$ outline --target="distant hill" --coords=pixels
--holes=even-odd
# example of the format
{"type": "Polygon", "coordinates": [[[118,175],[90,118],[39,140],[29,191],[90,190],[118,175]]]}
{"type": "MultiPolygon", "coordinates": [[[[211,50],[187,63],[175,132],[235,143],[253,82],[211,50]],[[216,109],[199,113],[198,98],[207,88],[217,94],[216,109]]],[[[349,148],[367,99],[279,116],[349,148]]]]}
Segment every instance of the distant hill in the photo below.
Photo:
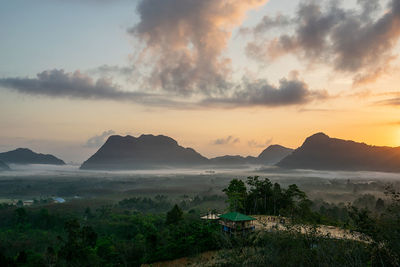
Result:
{"type": "Polygon", "coordinates": [[[65,165],[64,161],[61,160],[52,155],[46,154],[42,154],[36,153],[26,148],[19,148],[17,149],[12,151],[1,153],[0,154],[0,160],[8,164],[44,164],[61,165],[65,165]]]}
{"type": "Polygon", "coordinates": [[[5,163],[1,161],[0,162],[0,171],[10,170],[9,166],[5,163]]]}
{"type": "Polygon", "coordinates": [[[261,152],[261,154],[257,157],[259,163],[266,164],[270,164],[272,165],[277,163],[287,156],[291,154],[293,151],[293,149],[287,148],[280,145],[271,145],[261,152]]]}
{"type": "Polygon", "coordinates": [[[226,156],[223,156],[212,158],[210,160],[212,164],[221,165],[236,165],[253,164],[257,164],[257,158],[255,157],[247,156],[249,157],[244,157],[237,155],[233,156],[229,155],[224,155],[226,156]]]}
{"type": "Polygon", "coordinates": [[[116,170],[127,170],[157,168],[172,167],[190,167],[200,165],[209,164],[209,160],[201,155],[191,148],[185,148],[181,146],[173,139],[169,137],[161,135],[157,136],[151,135],[142,135],[137,138],[130,136],[121,136],[115,135],[108,138],[106,142],[97,152],[81,165],[81,169],[93,169],[116,170]]]}
{"type": "Polygon", "coordinates": [[[335,170],[368,171],[400,172],[400,147],[393,148],[389,147],[372,146],[362,143],[332,138],[323,133],[318,133],[307,138],[301,147],[297,149],[278,163],[277,165],[284,168],[299,169],[335,170]]]}
{"type": "Polygon", "coordinates": [[[275,164],[290,154],[294,150],[289,148],[278,145],[271,145],[261,152],[258,157],[253,157],[251,156],[245,157],[237,155],[235,156],[227,155],[210,159],[213,164],[222,165],[239,165],[252,164],[271,165],[275,164]]]}

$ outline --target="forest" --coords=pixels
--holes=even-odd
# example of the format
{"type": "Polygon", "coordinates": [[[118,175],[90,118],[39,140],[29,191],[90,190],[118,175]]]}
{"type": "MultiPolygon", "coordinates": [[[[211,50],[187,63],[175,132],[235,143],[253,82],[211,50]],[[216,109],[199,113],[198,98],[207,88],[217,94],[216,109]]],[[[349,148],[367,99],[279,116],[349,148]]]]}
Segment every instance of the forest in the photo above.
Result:
{"type": "Polygon", "coordinates": [[[56,204],[45,201],[37,201],[31,206],[0,204],[0,261],[2,266],[136,266],[185,257],[195,257],[200,253],[208,251],[216,252],[211,261],[197,263],[201,266],[393,266],[398,266],[400,262],[400,193],[391,186],[387,186],[384,192],[385,198],[376,198],[372,195],[365,194],[350,203],[328,203],[321,200],[312,200],[295,184],[285,186],[255,176],[245,179],[233,179],[223,190],[224,195],[185,195],[178,201],[165,195],[157,195],[153,197],[134,196],[112,202],[91,201],[80,199],[66,203],[56,204]],[[218,223],[200,219],[204,212],[201,207],[213,202],[226,204],[223,208],[214,212],[238,211],[250,215],[277,215],[289,218],[293,225],[306,225],[308,230],[303,234],[294,227],[283,231],[270,231],[260,230],[244,235],[229,236],[223,233],[218,223]],[[321,224],[337,226],[366,236],[365,241],[338,239],[316,233],[316,226],[321,224]]]}

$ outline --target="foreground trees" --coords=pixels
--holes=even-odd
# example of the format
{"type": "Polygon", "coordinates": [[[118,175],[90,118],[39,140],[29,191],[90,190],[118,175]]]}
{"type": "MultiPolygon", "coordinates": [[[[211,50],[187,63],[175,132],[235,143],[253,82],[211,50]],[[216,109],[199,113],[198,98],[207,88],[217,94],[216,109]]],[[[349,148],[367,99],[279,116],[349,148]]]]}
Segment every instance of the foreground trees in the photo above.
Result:
{"type": "MultiPolygon", "coordinates": [[[[250,235],[234,237],[223,234],[218,223],[201,220],[198,212],[174,203],[165,204],[167,198],[159,196],[150,201],[146,198],[132,198],[115,204],[100,207],[79,201],[65,205],[51,205],[39,207],[21,208],[10,206],[0,207],[0,266],[139,266],[144,263],[150,263],[194,255],[206,251],[214,251],[215,255],[213,261],[198,265],[207,266],[399,266],[400,250],[400,194],[392,188],[387,189],[383,204],[379,204],[379,214],[373,202],[369,201],[374,210],[369,212],[360,202],[360,207],[344,206],[339,208],[334,205],[321,209],[325,213],[310,210],[311,201],[307,197],[295,184],[283,189],[279,184],[257,177],[249,177],[246,182],[234,179],[224,191],[228,197],[229,209],[240,209],[244,212],[249,213],[291,216],[297,221],[309,223],[309,231],[301,233],[294,228],[287,231],[257,231],[250,235]],[[312,222],[333,223],[364,234],[368,237],[367,242],[362,242],[351,240],[337,240],[328,236],[316,235],[312,222]],[[138,210],[151,205],[158,210],[163,204],[167,208],[157,213],[143,213],[138,210]],[[324,217],[329,215],[329,221],[324,217]]],[[[221,201],[219,197],[195,197],[191,202],[208,203],[212,200],[221,201]]]]}
{"type": "Polygon", "coordinates": [[[282,189],[278,183],[273,184],[268,178],[261,179],[257,176],[247,178],[246,184],[242,181],[234,178],[227,187],[223,191],[228,196],[229,210],[232,211],[236,211],[249,214],[281,215],[290,217],[293,219],[308,219],[313,215],[310,208],[312,203],[307,197],[305,193],[298,188],[295,184],[291,185],[286,189],[282,189]]]}

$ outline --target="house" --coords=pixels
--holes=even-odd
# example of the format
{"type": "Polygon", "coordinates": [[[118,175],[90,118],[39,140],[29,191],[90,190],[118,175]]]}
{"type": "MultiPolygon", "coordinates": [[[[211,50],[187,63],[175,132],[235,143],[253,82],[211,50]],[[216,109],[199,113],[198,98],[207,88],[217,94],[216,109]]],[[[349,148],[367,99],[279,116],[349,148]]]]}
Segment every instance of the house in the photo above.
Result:
{"type": "Polygon", "coordinates": [[[65,203],[66,202],[65,199],[64,199],[60,197],[53,197],[54,204],[55,203],[65,203]]]}
{"type": "Polygon", "coordinates": [[[23,206],[31,206],[35,203],[34,202],[33,200],[26,200],[24,201],[23,202],[23,206]]]}
{"type": "Polygon", "coordinates": [[[219,222],[222,226],[222,230],[225,232],[229,233],[233,233],[253,231],[255,227],[253,223],[256,219],[238,212],[231,212],[229,213],[223,214],[219,216],[220,220],[219,222]]]}
{"type": "Polygon", "coordinates": [[[219,216],[222,214],[217,214],[209,212],[207,215],[201,217],[201,219],[206,220],[219,220],[220,218],[219,216]]]}

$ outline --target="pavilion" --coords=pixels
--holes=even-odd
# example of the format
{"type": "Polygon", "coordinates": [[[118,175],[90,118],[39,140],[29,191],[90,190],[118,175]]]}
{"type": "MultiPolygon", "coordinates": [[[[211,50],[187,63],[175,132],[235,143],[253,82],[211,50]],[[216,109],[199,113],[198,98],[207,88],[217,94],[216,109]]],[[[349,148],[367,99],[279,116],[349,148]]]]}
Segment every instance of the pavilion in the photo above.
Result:
{"type": "Polygon", "coordinates": [[[225,232],[229,233],[233,233],[253,231],[255,228],[253,221],[256,220],[255,218],[248,216],[238,212],[231,212],[229,213],[223,214],[218,217],[220,218],[219,222],[222,226],[222,230],[225,232]]]}

